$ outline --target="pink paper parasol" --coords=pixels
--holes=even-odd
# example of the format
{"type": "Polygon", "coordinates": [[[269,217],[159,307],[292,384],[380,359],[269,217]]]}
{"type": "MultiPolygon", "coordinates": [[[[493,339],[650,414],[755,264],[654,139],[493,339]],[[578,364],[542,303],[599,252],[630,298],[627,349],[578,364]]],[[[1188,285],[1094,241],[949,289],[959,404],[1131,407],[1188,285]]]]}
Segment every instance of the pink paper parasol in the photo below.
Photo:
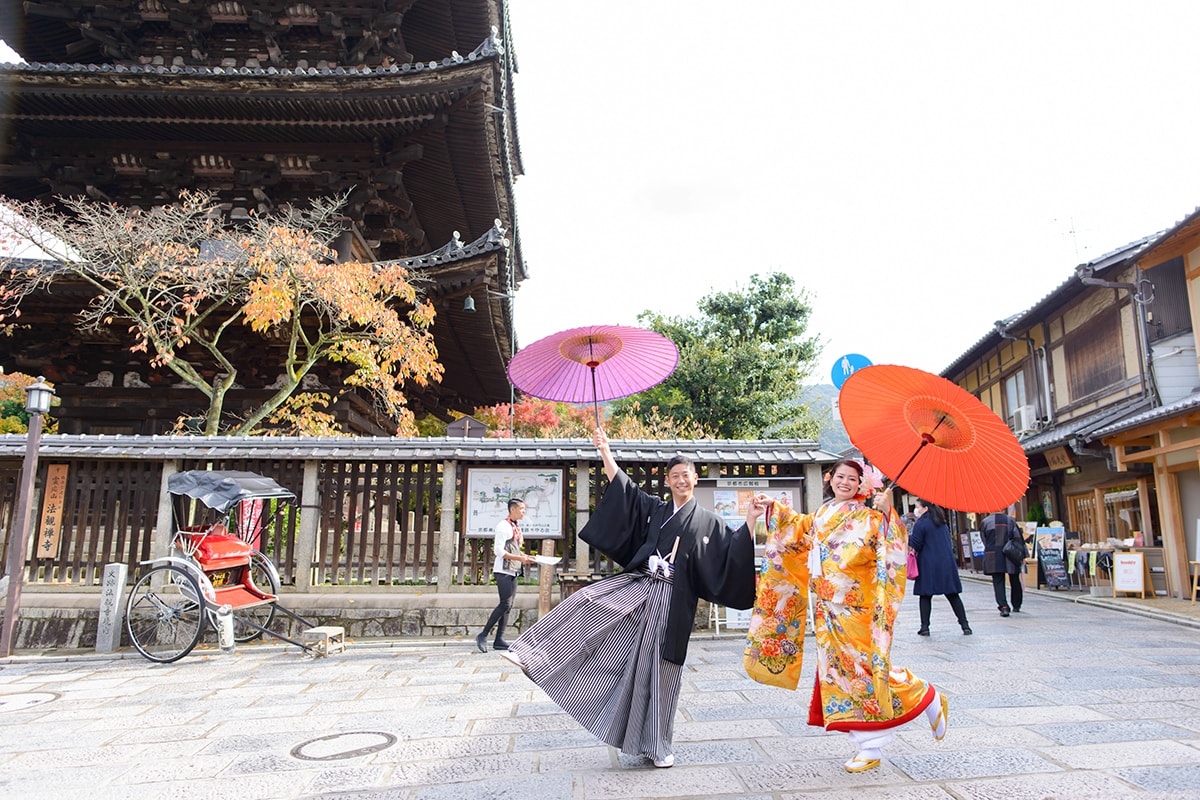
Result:
{"type": "Polygon", "coordinates": [[[656,385],[670,376],[678,362],[679,354],[673,342],[658,333],[637,327],[597,325],[571,329],[552,334],[521,349],[509,363],[508,374],[512,384],[526,394],[546,400],[576,403],[593,402],[598,426],[598,402],[633,395],[656,385]]]}

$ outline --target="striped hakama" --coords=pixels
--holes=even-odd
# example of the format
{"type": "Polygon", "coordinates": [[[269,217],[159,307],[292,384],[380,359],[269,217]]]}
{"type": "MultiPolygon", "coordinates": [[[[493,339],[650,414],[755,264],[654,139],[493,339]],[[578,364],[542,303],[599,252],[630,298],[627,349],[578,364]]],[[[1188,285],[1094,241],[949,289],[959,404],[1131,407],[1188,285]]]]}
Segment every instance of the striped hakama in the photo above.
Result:
{"type": "Polygon", "coordinates": [[[628,754],[660,759],[671,753],[672,728],[681,685],[682,666],[662,659],[661,652],[672,588],[671,577],[643,569],[620,573],[575,591],[510,645],[510,651],[524,663],[527,675],[554,701],[596,737],[628,754]]]}

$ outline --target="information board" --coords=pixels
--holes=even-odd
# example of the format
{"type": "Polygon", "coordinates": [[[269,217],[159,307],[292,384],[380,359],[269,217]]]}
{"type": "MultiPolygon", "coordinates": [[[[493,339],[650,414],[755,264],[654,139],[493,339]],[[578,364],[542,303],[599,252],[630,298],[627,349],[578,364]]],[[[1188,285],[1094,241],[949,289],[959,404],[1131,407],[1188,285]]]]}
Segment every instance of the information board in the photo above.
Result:
{"type": "Polygon", "coordinates": [[[1123,553],[1119,552],[1113,554],[1113,569],[1112,578],[1114,595],[1118,592],[1139,593],[1144,597],[1146,592],[1145,577],[1146,571],[1143,553],[1123,553]]]}
{"type": "Polygon", "coordinates": [[[509,498],[521,499],[526,505],[526,513],[519,526],[525,538],[561,538],[565,533],[564,514],[563,470],[559,468],[514,468],[468,467],[464,491],[463,518],[465,532],[468,537],[493,537],[496,524],[507,516],[509,498]]]}
{"type": "Polygon", "coordinates": [[[1043,527],[1037,529],[1036,543],[1037,547],[1037,556],[1047,587],[1070,589],[1070,578],[1068,574],[1064,555],[1065,539],[1065,530],[1061,528],[1053,528],[1043,527]]]}

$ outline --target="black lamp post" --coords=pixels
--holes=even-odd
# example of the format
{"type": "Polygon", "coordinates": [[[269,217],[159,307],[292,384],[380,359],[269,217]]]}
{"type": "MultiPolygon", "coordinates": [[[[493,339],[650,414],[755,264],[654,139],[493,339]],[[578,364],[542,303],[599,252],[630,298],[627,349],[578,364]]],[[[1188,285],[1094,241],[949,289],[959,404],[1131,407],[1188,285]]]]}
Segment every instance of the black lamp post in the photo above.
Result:
{"type": "Polygon", "coordinates": [[[44,378],[39,376],[36,383],[26,387],[27,397],[25,409],[29,416],[27,446],[22,469],[18,503],[14,523],[9,535],[7,569],[9,583],[5,606],[3,624],[0,634],[0,657],[8,657],[12,655],[23,580],[33,492],[37,472],[38,452],[43,423],[43,416],[48,413],[54,392],[51,386],[44,383],[44,378]]]}

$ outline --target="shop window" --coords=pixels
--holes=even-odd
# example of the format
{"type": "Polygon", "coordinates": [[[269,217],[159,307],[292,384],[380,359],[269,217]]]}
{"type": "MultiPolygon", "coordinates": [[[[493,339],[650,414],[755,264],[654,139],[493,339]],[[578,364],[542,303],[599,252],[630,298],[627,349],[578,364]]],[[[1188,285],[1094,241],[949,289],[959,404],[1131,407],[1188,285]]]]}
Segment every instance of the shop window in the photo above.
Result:
{"type": "Polygon", "coordinates": [[[1010,376],[1004,380],[1006,422],[1015,430],[1028,427],[1031,420],[1016,421],[1015,417],[1020,409],[1027,405],[1024,370],[1010,376]]]}
{"type": "Polygon", "coordinates": [[[1094,494],[1090,492],[1085,494],[1068,495],[1066,499],[1068,512],[1068,520],[1069,530],[1079,533],[1081,544],[1094,544],[1099,543],[1096,535],[1094,494]]]}
{"type": "Polygon", "coordinates": [[[1179,257],[1144,271],[1144,278],[1153,284],[1153,300],[1145,306],[1147,322],[1147,337],[1151,343],[1191,330],[1186,281],[1183,258],[1179,257]]]}
{"type": "Polygon", "coordinates": [[[1146,527],[1142,524],[1140,505],[1136,486],[1122,486],[1105,489],[1104,498],[1107,526],[1107,538],[1128,539],[1143,531],[1146,527]]]}
{"type": "Polygon", "coordinates": [[[1118,311],[1115,307],[1099,314],[1071,335],[1065,344],[1065,351],[1071,401],[1075,401],[1119,383],[1124,377],[1123,349],[1118,311]]]}

